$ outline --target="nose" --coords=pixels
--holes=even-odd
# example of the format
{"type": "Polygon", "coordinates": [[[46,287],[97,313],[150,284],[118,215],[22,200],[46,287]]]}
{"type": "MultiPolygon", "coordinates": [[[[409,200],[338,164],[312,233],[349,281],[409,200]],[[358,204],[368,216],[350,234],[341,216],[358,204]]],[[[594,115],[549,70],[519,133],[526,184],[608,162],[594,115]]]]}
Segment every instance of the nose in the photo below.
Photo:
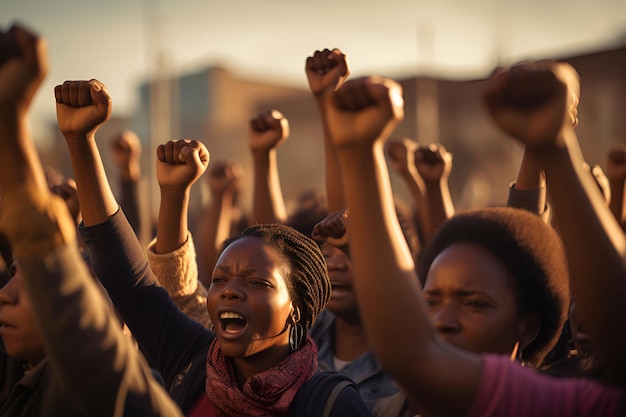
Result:
{"type": "Polygon", "coordinates": [[[12,304],[16,304],[18,297],[18,280],[16,276],[12,277],[0,290],[0,306],[12,304]]]}
{"type": "Polygon", "coordinates": [[[232,279],[224,286],[220,295],[221,299],[226,300],[236,300],[244,298],[244,293],[240,287],[240,285],[236,279],[232,279]]]}
{"type": "Polygon", "coordinates": [[[347,270],[347,265],[345,261],[341,255],[334,251],[330,250],[323,250],[322,252],[324,257],[326,261],[327,267],[329,271],[343,271],[347,270]]]}
{"type": "Polygon", "coordinates": [[[436,329],[441,334],[452,334],[460,332],[461,326],[458,317],[458,309],[450,302],[444,302],[434,314],[432,318],[436,329]]]}

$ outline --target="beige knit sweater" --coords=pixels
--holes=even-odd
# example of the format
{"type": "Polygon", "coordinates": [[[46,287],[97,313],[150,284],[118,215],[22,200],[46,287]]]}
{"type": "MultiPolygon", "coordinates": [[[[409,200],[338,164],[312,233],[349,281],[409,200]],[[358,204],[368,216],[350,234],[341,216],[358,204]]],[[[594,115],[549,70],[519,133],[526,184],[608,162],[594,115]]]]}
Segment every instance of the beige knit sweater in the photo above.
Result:
{"type": "Polygon", "coordinates": [[[167,291],[180,310],[209,329],[213,327],[206,308],[207,291],[203,284],[198,280],[198,272],[195,248],[191,233],[188,233],[188,237],[185,243],[178,249],[172,252],[164,254],[157,254],[154,250],[156,238],[149,243],[147,253],[150,266],[158,281],[167,291]]]}

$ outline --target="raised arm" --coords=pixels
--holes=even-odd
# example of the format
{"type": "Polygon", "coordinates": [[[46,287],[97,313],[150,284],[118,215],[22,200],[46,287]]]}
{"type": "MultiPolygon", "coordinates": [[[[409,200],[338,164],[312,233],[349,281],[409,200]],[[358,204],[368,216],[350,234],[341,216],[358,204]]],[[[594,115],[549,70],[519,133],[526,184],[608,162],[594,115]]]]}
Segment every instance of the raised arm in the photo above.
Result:
{"type": "Polygon", "coordinates": [[[606,173],[610,184],[611,196],[610,207],[615,217],[620,224],[623,224],[626,219],[624,216],[624,188],[626,184],[626,146],[616,146],[609,151],[607,158],[606,173]]]}
{"type": "Polygon", "coordinates": [[[524,209],[532,212],[542,217],[545,222],[549,224],[550,218],[550,211],[547,204],[545,174],[542,169],[541,164],[537,156],[533,150],[525,147],[516,180],[511,185],[509,189],[509,194],[506,206],[524,209]]]}
{"type": "Polygon", "coordinates": [[[103,84],[96,80],[86,81],[68,81],[55,88],[59,128],[65,137],[73,166],[83,220],[81,235],[90,253],[90,258],[94,271],[107,290],[116,307],[144,352],[169,385],[194,356],[209,343],[211,337],[202,326],[179,311],[163,287],[158,285],[148,263],[146,253],[119,207],[110,187],[100,156],[95,136],[96,129],[108,118],[111,108],[111,99],[103,84]]]}
{"type": "Polygon", "coordinates": [[[424,241],[424,234],[431,224],[426,192],[426,187],[423,179],[417,170],[414,159],[415,152],[418,147],[418,143],[408,138],[399,138],[386,141],[386,151],[390,166],[396,170],[405,181],[413,198],[417,219],[418,237],[419,235],[418,247],[415,251],[417,257],[421,251],[421,245],[424,241]]]}
{"type": "Polygon", "coordinates": [[[452,166],[452,154],[446,150],[443,145],[433,144],[426,146],[420,146],[415,152],[414,159],[417,170],[424,181],[426,191],[430,224],[425,231],[425,245],[431,240],[434,234],[444,221],[451,217],[455,211],[453,201],[450,193],[448,181],[452,166]]]}
{"type": "Polygon", "coordinates": [[[210,286],[212,273],[223,243],[226,239],[230,237],[233,219],[233,212],[237,196],[241,189],[242,168],[239,163],[233,160],[226,160],[211,164],[207,178],[211,195],[211,200],[200,221],[196,235],[200,255],[198,259],[199,277],[206,287],[210,286]]]}
{"type": "Polygon", "coordinates": [[[412,258],[402,234],[394,208],[389,174],[384,155],[384,142],[404,116],[401,86],[394,81],[377,77],[371,77],[346,82],[328,101],[327,115],[333,143],[341,166],[348,208],[350,212],[350,250],[356,278],[356,289],[362,316],[373,347],[384,369],[390,373],[413,399],[432,415],[462,416],[466,414],[478,386],[481,366],[480,359],[466,354],[441,341],[437,336],[421,296],[421,290],[412,258]]]}
{"type": "Polygon", "coordinates": [[[201,142],[188,140],[178,140],[159,145],[157,149],[157,178],[161,193],[161,198],[156,241],[154,251],[159,254],[171,252],[178,249],[188,240],[188,211],[191,187],[204,172],[209,164],[209,152],[201,142]]]}
{"type": "Polygon", "coordinates": [[[325,161],[325,177],[327,204],[329,213],[345,208],[345,202],[342,181],[337,158],[331,140],[325,108],[326,104],[326,97],[333,94],[336,89],[340,87],[350,74],[347,57],[337,48],[331,50],[327,49],[317,51],[306,59],[305,69],[311,92],[314,97],[319,111],[324,137],[325,161]]]}
{"type": "Polygon", "coordinates": [[[58,372],[68,398],[76,408],[87,415],[100,416],[142,415],[149,416],[178,416],[182,415],[174,403],[154,379],[150,369],[127,336],[123,335],[117,318],[95,284],[77,249],[74,223],[63,200],[51,193],[44,180],[43,170],[26,125],[28,106],[46,71],[47,57],[44,41],[24,28],[15,26],[8,34],[0,33],[0,181],[3,207],[0,224],[2,230],[11,240],[22,278],[30,298],[30,304],[37,319],[51,365],[46,372],[58,372]]]}
{"type": "Polygon", "coordinates": [[[164,286],[180,310],[207,328],[212,327],[206,306],[206,288],[198,280],[198,268],[193,240],[188,230],[188,210],[191,187],[205,171],[209,162],[209,153],[203,144],[194,140],[178,140],[159,145],[157,149],[157,178],[161,191],[161,199],[156,238],[148,247],[148,257],[152,270],[160,284],[164,286]]]}
{"type": "Polygon", "coordinates": [[[139,138],[135,133],[129,130],[124,130],[112,138],[111,145],[112,154],[117,168],[117,173],[119,177],[120,189],[119,202],[136,234],[141,237],[141,210],[139,200],[139,183],[141,179],[141,171],[140,160],[142,148],[139,138]]]}
{"type": "Polygon", "coordinates": [[[568,260],[572,292],[577,304],[577,309],[586,326],[609,377],[620,383],[626,383],[626,361],[623,354],[626,348],[626,333],[616,330],[624,327],[626,286],[626,241],[624,234],[607,205],[592,177],[583,167],[584,159],[574,131],[577,120],[577,108],[579,92],[579,81],[575,70],[567,64],[544,61],[521,64],[494,76],[490,81],[486,96],[486,101],[492,117],[501,128],[530,148],[537,152],[545,173],[554,213],[563,239],[568,260]]]}
{"type": "Polygon", "coordinates": [[[252,223],[286,223],[287,215],[280,182],[277,160],[277,149],[289,136],[289,127],[287,119],[278,110],[271,110],[260,114],[250,120],[249,139],[249,146],[253,157],[254,177],[252,223]]]}
{"type": "Polygon", "coordinates": [[[83,221],[86,226],[98,224],[105,221],[118,210],[119,206],[109,185],[96,142],[95,134],[99,127],[110,117],[112,109],[112,101],[104,84],[97,80],[93,79],[89,81],[67,81],[55,87],[54,91],[56,102],[58,124],[61,131],[65,137],[77,185],[83,221]]]}

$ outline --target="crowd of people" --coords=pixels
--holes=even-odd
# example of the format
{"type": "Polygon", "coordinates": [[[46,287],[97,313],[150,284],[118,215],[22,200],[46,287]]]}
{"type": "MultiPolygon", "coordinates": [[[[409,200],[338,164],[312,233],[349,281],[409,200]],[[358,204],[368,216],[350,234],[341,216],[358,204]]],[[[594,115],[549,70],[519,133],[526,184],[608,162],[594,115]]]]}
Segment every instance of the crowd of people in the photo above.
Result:
{"type": "Polygon", "coordinates": [[[323,133],[326,189],[318,193],[304,192],[295,209],[287,210],[280,183],[277,150],[289,136],[289,121],[275,108],[250,118],[248,143],[253,165],[253,204],[249,211],[239,206],[242,167],[237,161],[218,158],[199,139],[173,139],[157,146],[155,162],[161,197],[154,239],[144,248],[139,240],[142,214],[138,202],[140,139],[131,131],[122,132],[110,142],[122,187],[116,197],[101,158],[97,130],[111,117],[112,99],[105,84],[97,79],[65,81],[54,88],[58,126],[65,139],[72,164],[72,179],[43,168],[29,130],[29,107],[48,71],[46,38],[19,24],[0,32],[0,250],[4,266],[0,294],[0,416],[395,416],[626,416],[626,303],[626,247],[624,205],[626,146],[610,150],[605,169],[585,162],[575,132],[580,80],[574,67],[558,61],[530,61],[496,71],[485,84],[484,103],[495,125],[524,146],[524,154],[506,205],[456,210],[448,185],[453,156],[440,144],[425,144],[392,135],[404,116],[403,92],[396,80],[375,76],[351,79],[347,56],[338,49],[321,49],[306,58],[305,71],[323,133]],[[191,189],[205,173],[212,199],[193,231],[188,216],[191,189]],[[403,177],[414,201],[408,209],[393,195],[390,168],[403,177]]]}

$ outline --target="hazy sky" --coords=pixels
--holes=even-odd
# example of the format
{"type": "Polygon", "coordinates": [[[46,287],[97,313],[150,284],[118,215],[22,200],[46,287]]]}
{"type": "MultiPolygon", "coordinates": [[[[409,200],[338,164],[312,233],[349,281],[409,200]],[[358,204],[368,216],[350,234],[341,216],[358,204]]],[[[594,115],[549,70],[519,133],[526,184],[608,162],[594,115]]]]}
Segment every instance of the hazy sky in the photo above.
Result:
{"type": "Polygon", "coordinates": [[[428,71],[445,77],[470,78],[484,75],[495,65],[498,55],[505,64],[521,59],[552,56],[587,51],[626,42],[626,0],[379,0],[100,0],[0,0],[0,24],[4,30],[17,19],[47,37],[51,64],[50,73],[34,104],[34,124],[54,116],[53,86],[66,80],[97,78],[107,84],[114,100],[114,113],[123,114],[135,110],[138,83],[153,71],[158,50],[167,58],[167,68],[174,72],[183,72],[220,62],[236,73],[257,78],[276,78],[293,85],[306,86],[304,60],[317,49],[338,47],[348,55],[353,75],[378,74],[389,76],[428,71]]]}

